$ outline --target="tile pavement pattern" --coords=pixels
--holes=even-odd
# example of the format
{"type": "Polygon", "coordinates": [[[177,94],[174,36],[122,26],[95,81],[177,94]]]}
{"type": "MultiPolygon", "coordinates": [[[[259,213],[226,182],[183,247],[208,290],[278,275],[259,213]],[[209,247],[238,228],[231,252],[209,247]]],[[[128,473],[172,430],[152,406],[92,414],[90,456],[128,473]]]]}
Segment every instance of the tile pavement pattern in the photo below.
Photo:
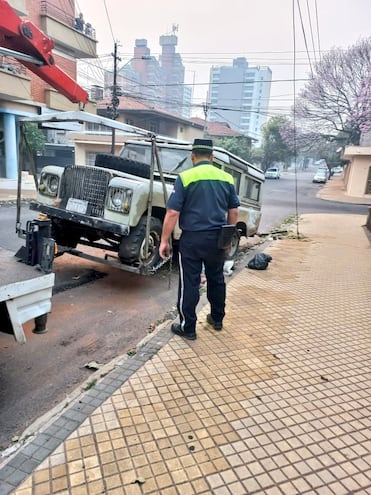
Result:
{"type": "Polygon", "coordinates": [[[370,377],[370,280],[371,266],[369,241],[362,229],[363,217],[306,215],[301,224],[305,239],[288,239],[277,241],[265,250],[274,257],[267,271],[241,270],[228,284],[227,314],[223,332],[215,332],[206,323],[207,307],[199,312],[198,339],[192,343],[169,335],[168,328],[162,330],[133,358],[114,370],[21,451],[0,472],[0,494],[37,495],[159,494],[164,495],[214,494],[218,495],[261,494],[267,495],[314,494],[324,495],[371,494],[370,377]]]}

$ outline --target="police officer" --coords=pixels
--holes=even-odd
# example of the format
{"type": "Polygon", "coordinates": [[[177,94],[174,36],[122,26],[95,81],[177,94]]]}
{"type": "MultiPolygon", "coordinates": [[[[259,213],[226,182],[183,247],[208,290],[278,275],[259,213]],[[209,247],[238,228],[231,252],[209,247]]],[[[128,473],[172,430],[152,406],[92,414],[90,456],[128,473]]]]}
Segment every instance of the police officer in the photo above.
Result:
{"type": "Polygon", "coordinates": [[[199,299],[200,275],[204,264],[207,281],[207,297],[210,304],[210,313],[206,320],[217,330],[221,330],[225,311],[226,286],[223,271],[225,256],[225,250],[217,246],[222,226],[226,224],[236,224],[240,203],[235,190],[233,178],[230,174],[213,166],[213,140],[203,139],[195,139],[192,148],[191,156],[193,167],[180,173],[176,180],[167,204],[167,211],[164,220],[159,254],[165,260],[170,254],[169,238],[178,220],[182,232],[179,244],[179,281],[177,306],[181,324],[173,323],[171,328],[172,332],[190,340],[196,339],[196,309],[199,299]]]}

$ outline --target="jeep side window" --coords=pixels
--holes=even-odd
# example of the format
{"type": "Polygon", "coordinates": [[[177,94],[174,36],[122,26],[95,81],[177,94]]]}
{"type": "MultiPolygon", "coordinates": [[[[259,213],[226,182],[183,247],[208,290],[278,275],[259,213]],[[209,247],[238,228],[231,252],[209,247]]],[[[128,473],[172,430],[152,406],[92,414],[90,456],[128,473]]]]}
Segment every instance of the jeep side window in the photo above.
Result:
{"type": "Polygon", "coordinates": [[[259,202],[260,192],[260,183],[250,178],[246,177],[246,188],[244,196],[245,197],[251,200],[259,202]]]}
{"type": "Polygon", "coordinates": [[[234,182],[237,194],[239,194],[240,189],[241,173],[235,170],[228,167],[224,167],[224,170],[232,175],[234,182]]]}

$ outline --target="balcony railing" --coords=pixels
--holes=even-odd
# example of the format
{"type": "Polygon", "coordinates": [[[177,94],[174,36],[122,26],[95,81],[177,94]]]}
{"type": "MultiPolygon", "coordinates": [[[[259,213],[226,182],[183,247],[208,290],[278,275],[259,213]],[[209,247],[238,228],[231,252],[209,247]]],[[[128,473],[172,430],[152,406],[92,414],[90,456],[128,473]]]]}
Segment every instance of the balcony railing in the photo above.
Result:
{"type": "Polygon", "coordinates": [[[12,58],[4,56],[0,56],[0,69],[6,70],[10,72],[15,75],[21,75],[25,76],[27,75],[27,71],[26,67],[19,62],[15,60],[12,58]]]}
{"type": "Polygon", "coordinates": [[[41,9],[40,11],[41,15],[45,15],[53,18],[75,29],[85,35],[93,39],[96,39],[96,32],[94,28],[89,23],[85,23],[83,29],[77,27],[76,18],[66,12],[62,9],[53,4],[50,3],[46,0],[41,0],[41,9]]]}
{"type": "Polygon", "coordinates": [[[27,69],[21,63],[10,57],[0,56],[0,87],[1,99],[8,100],[8,99],[15,100],[31,100],[31,80],[27,73],[27,69]]]}

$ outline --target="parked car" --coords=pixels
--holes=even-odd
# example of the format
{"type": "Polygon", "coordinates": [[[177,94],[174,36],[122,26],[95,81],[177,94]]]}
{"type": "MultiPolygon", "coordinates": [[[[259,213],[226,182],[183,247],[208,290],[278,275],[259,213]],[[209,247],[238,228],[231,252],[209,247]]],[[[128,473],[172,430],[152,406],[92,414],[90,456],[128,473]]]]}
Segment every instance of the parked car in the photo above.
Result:
{"type": "Polygon", "coordinates": [[[330,170],[327,166],[327,165],[323,164],[325,165],[321,165],[317,168],[317,172],[320,172],[321,171],[325,173],[326,174],[326,178],[327,180],[330,176],[330,170]]]}
{"type": "Polygon", "coordinates": [[[313,178],[312,182],[315,183],[326,183],[328,176],[326,170],[320,169],[318,170],[317,170],[313,178]]]}
{"type": "Polygon", "coordinates": [[[339,166],[337,166],[333,168],[332,167],[331,172],[334,174],[339,174],[343,173],[343,167],[339,166]]]}
{"type": "Polygon", "coordinates": [[[269,167],[265,172],[265,178],[274,179],[280,179],[280,169],[277,167],[269,167]]]}

